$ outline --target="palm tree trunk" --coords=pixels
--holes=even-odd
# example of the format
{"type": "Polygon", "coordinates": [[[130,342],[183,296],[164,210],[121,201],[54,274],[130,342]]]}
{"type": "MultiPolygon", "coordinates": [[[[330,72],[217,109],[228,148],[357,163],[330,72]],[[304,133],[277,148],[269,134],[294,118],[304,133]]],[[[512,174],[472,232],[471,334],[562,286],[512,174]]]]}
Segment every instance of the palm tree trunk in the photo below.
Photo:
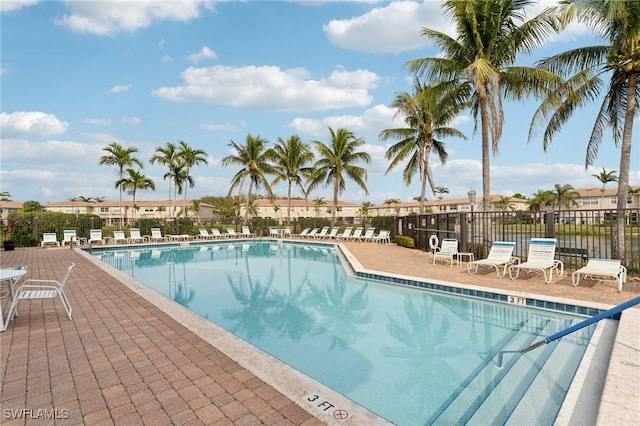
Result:
{"type": "Polygon", "coordinates": [[[630,166],[630,158],[634,113],[636,110],[636,101],[635,94],[637,82],[637,73],[633,73],[629,76],[626,95],[627,99],[627,104],[621,150],[618,184],[617,205],[617,216],[616,220],[617,230],[617,257],[622,260],[625,260],[626,251],[625,238],[625,229],[626,219],[624,214],[625,212],[628,189],[630,166]]]}
{"type": "Polygon", "coordinates": [[[290,226],[291,216],[291,181],[289,181],[288,184],[288,189],[287,196],[288,200],[287,213],[287,226],[290,226]]]}
{"type": "MultiPolygon", "coordinates": [[[[481,120],[482,134],[482,177],[483,199],[482,206],[484,214],[487,215],[489,211],[491,198],[490,187],[490,156],[489,123],[490,119],[488,111],[487,101],[486,97],[480,99],[481,120]]],[[[492,225],[489,217],[485,216],[485,220],[483,220],[483,231],[484,253],[486,257],[492,239],[491,232],[492,225]]]]}
{"type": "Polygon", "coordinates": [[[331,221],[333,226],[336,226],[336,215],[338,204],[338,180],[337,177],[334,181],[334,196],[332,214],[332,219],[331,221]]]}

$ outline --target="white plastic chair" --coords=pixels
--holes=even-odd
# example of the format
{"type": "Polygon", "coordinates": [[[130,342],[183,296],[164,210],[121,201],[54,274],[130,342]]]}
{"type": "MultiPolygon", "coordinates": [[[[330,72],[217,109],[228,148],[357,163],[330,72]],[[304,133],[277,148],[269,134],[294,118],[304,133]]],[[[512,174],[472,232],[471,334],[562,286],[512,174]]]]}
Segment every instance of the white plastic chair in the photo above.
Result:
{"type": "Polygon", "coordinates": [[[447,258],[450,262],[450,267],[452,267],[454,260],[457,256],[458,250],[458,241],[459,240],[455,239],[446,238],[442,240],[440,247],[435,249],[433,259],[433,264],[435,265],[437,259],[440,258],[446,260],[447,258]]]}
{"type": "Polygon", "coordinates": [[[211,234],[213,238],[220,239],[225,238],[225,237],[220,231],[218,228],[211,228],[211,234]]]}
{"type": "Polygon", "coordinates": [[[359,237],[356,240],[361,242],[372,241],[374,236],[375,228],[371,227],[370,227],[359,237]]]}
{"type": "Polygon", "coordinates": [[[61,281],[41,279],[29,279],[23,282],[18,288],[14,290],[14,298],[11,304],[8,314],[8,318],[12,318],[16,313],[18,305],[22,300],[39,300],[60,298],[67,314],[68,318],[72,320],[72,309],[69,301],[64,291],[64,287],[68,279],[75,264],[71,263],[67,269],[61,281]]]}
{"type": "Polygon", "coordinates": [[[139,228],[131,228],[130,231],[130,235],[129,240],[132,242],[144,242],[145,238],[141,236],[139,228]]]}
{"type": "Polygon", "coordinates": [[[151,241],[165,241],[166,239],[162,234],[161,229],[159,228],[151,228],[151,235],[149,239],[151,241]]]}
{"type": "Polygon", "coordinates": [[[102,236],[102,229],[91,229],[90,232],[90,236],[88,240],[88,244],[91,244],[95,242],[102,244],[106,243],[102,236]]]}
{"type": "Polygon", "coordinates": [[[129,242],[129,240],[125,235],[124,231],[114,231],[113,233],[113,237],[111,241],[115,244],[120,243],[118,242],[127,243],[129,242]]]}
{"type": "Polygon", "coordinates": [[[43,233],[43,238],[41,242],[41,247],[44,247],[48,245],[55,245],[60,248],[60,243],[57,239],[56,233],[43,233]]]}
{"type": "Polygon", "coordinates": [[[249,226],[242,226],[241,229],[241,236],[246,237],[252,238],[256,236],[256,234],[252,232],[251,231],[249,226]]]}
{"type": "Polygon", "coordinates": [[[378,243],[384,243],[389,244],[390,242],[390,231],[386,230],[381,230],[378,234],[373,236],[372,241],[378,243]]]}
{"type": "Polygon", "coordinates": [[[492,244],[489,254],[486,259],[481,259],[469,262],[467,265],[468,273],[471,274],[477,273],[478,267],[483,266],[490,268],[495,268],[498,277],[503,278],[506,274],[510,265],[519,262],[519,258],[512,256],[513,251],[515,246],[515,242],[509,242],[497,241],[492,244]]]}
{"type": "Polygon", "coordinates": [[[63,233],[63,239],[62,244],[63,248],[66,244],[78,243],[79,241],[77,237],[76,230],[64,230],[63,233]]]}
{"type": "Polygon", "coordinates": [[[346,227],[343,231],[343,233],[336,236],[336,238],[342,240],[346,240],[350,238],[351,237],[351,233],[353,229],[353,227],[346,227]]]}
{"type": "Polygon", "coordinates": [[[558,276],[562,276],[564,271],[564,267],[562,262],[555,259],[555,251],[558,240],[551,238],[531,238],[526,262],[518,264],[509,265],[509,274],[511,279],[518,278],[520,270],[523,269],[530,273],[536,271],[541,271],[547,284],[551,283],[553,276],[555,270],[558,276]]]}
{"type": "Polygon", "coordinates": [[[354,241],[360,238],[364,230],[364,227],[356,227],[352,235],[347,238],[348,239],[354,241]]]}
{"type": "Polygon", "coordinates": [[[612,281],[617,282],[617,291],[621,293],[623,285],[626,281],[627,275],[627,271],[619,259],[603,259],[593,258],[588,260],[587,265],[579,269],[572,273],[572,282],[573,286],[578,286],[582,276],[586,279],[612,281]]]}

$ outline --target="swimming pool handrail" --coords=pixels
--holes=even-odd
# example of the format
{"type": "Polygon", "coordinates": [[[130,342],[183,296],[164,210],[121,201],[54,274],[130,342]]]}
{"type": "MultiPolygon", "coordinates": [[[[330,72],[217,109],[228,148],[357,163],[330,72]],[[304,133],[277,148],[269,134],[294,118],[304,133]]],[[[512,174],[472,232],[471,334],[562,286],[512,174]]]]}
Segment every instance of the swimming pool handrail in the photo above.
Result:
{"type": "Polygon", "coordinates": [[[501,369],[502,365],[503,355],[506,353],[517,353],[521,354],[525,353],[556,340],[590,325],[591,325],[603,319],[610,318],[626,309],[634,306],[640,303],[640,296],[627,301],[608,310],[600,313],[580,322],[552,335],[545,338],[545,339],[532,344],[525,348],[518,350],[504,350],[499,352],[498,355],[497,367],[501,369]]]}

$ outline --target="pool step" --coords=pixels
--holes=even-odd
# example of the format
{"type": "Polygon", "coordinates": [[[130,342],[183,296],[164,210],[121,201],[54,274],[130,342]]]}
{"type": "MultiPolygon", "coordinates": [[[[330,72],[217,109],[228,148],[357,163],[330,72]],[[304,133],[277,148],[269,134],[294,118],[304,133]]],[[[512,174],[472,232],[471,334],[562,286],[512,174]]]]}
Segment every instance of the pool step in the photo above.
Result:
{"type": "MultiPolygon", "coordinates": [[[[505,355],[504,368],[497,368],[495,356],[475,376],[437,418],[432,421],[433,424],[496,424],[503,423],[508,418],[512,411],[510,407],[514,407],[526,392],[530,384],[535,378],[537,370],[532,363],[544,364],[553,351],[553,347],[546,346],[536,350],[527,358],[516,355],[505,355]]],[[[537,333],[533,334],[521,332],[513,336],[500,350],[509,350],[523,348],[557,331],[559,326],[566,326],[564,321],[560,325],[555,321],[549,321],[543,325],[536,324],[537,333]]],[[[532,329],[526,325],[522,328],[532,329]]]]}

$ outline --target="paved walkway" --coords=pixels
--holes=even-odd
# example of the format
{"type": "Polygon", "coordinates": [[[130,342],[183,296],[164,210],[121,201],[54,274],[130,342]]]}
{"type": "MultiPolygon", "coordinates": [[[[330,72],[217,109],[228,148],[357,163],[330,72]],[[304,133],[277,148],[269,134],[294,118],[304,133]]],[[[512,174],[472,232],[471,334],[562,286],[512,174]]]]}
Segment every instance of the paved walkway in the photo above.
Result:
{"type": "MultiPolygon", "coordinates": [[[[1,253],[0,266],[28,265],[27,278],[60,278],[70,262],[77,263],[68,283],[67,292],[73,308],[73,320],[69,321],[58,301],[21,303],[18,318],[10,322],[6,332],[0,334],[0,423],[4,425],[38,424],[147,425],[181,424],[252,425],[320,425],[321,421],[208,343],[74,250],[30,248],[1,253]],[[53,415],[58,419],[42,421],[53,415]]],[[[365,243],[347,243],[348,248],[365,268],[420,277],[530,292],[605,304],[616,304],[640,294],[638,279],[629,280],[622,293],[617,292],[613,283],[583,281],[579,287],[573,287],[567,276],[548,285],[538,276],[524,277],[517,280],[497,279],[495,272],[484,271],[470,277],[465,268],[431,264],[431,255],[394,246],[365,243]]]]}

